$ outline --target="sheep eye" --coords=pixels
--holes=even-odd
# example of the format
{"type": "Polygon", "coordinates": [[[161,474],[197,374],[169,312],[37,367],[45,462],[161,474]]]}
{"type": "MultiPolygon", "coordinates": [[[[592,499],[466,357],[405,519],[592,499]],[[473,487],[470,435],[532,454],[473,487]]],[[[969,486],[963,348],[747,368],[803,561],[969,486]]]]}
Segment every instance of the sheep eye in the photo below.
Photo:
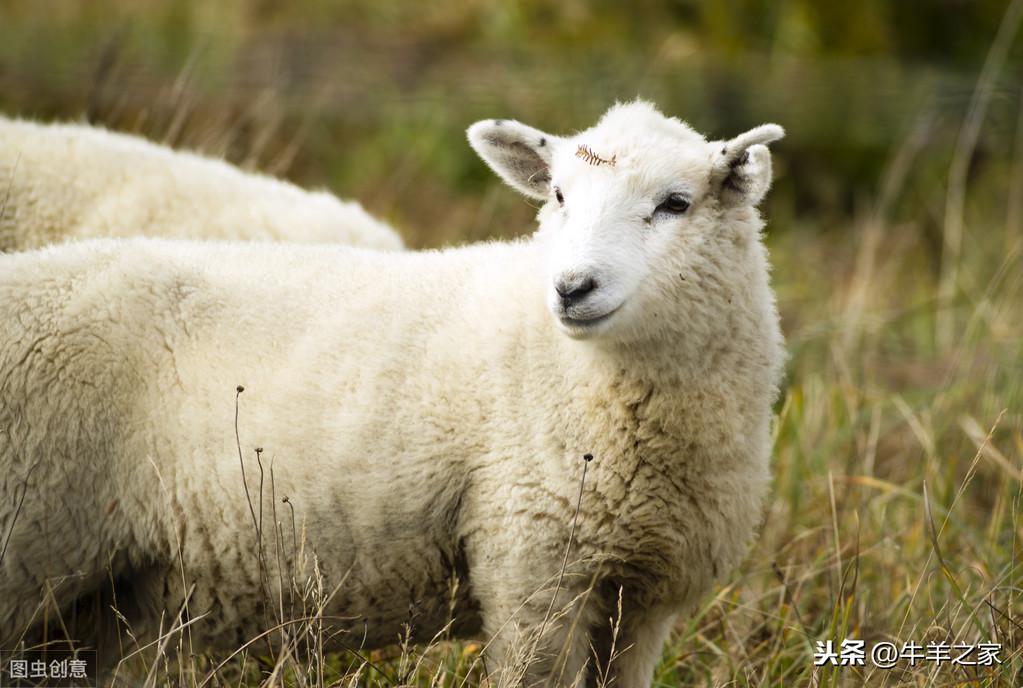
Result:
{"type": "Polygon", "coordinates": [[[564,205],[564,196],[559,186],[554,188],[555,193],[555,197],[560,205],[564,205]]]}
{"type": "Polygon", "coordinates": [[[686,212],[690,206],[690,201],[686,196],[680,193],[672,193],[656,208],[655,212],[661,211],[673,214],[682,214],[686,212]]]}

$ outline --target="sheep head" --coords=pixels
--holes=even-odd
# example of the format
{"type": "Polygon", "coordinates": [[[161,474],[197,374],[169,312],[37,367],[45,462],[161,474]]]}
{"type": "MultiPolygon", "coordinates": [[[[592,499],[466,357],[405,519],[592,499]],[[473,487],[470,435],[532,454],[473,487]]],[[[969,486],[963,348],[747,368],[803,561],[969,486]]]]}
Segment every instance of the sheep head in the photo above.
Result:
{"type": "Polygon", "coordinates": [[[469,144],[506,183],[530,198],[541,201],[538,236],[547,262],[546,301],[560,328],[572,338],[611,337],[630,340],[649,332],[651,308],[669,315],[664,296],[682,298],[672,286],[694,261],[716,262],[712,252],[728,249],[722,235],[739,232],[754,237],[761,227],[755,208],[771,185],[771,159],[766,145],[785,135],[780,125],[764,124],[730,140],[710,142],[678,119],[665,117],[648,103],[637,101],[612,107],[594,127],[569,137],[555,136],[512,120],[483,120],[468,128],[469,144]]]}

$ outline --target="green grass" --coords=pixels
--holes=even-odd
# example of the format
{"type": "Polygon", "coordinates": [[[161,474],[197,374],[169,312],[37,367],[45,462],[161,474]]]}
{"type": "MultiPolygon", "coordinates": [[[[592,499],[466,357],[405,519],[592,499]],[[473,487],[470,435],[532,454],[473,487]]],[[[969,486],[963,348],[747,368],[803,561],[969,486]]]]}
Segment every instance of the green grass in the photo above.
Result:
{"type": "MultiPolygon", "coordinates": [[[[759,539],[742,568],[673,631],[655,678],[658,686],[1023,686],[1023,201],[1023,125],[1016,93],[999,80],[964,180],[948,174],[977,74],[1004,8],[992,5],[965,23],[982,35],[969,45],[950,43],[956,62],[898,58],[880,29],[839,55],[789,47],[836,30],[799,2],[778,6],[774,33],[767,37],[710,4],[632,14],[566,4],[548,18],[543,3],[526,2],[517,10],[473,2],[462,12],[402,3],[243,3],[149,2],[132,15],[123,1],[91,4],[12,2],[0,26],[0,109],[35,117],[80,117],[226,155],[229,159],[353,196],[397,224],[414,248],[529,232],[534,209],[497,183],[468,149],[461,131],[478,117],[512,116],[555,131],[587,126],[611,100],[641,93],[719,136],[771,119],[788,126],[791,138],[777,147],[778,182],[766,209],[777,296],[791,356],[775,429],[774,485],[759,539]],[[896,642],[1001,643],[1002,664],[988,668],[913,666],[814,668],[815,642],[845,638],[896,642]],[[950,269],[946,240],[949,194],[963,190],[965,231],[952,292],[938,289],[950,269]]],[[[425,649],[397,641],[385,652],[262,658],[259,648],[220,667],[206,657],[148,651],[127,666],[157,685],[475,685],[483,675],[479,644],[438,642],[425,649]]],[[[891,29],[882,4],[867,2],[861,20],[891,29]]],[[[934,39],[951,41],[943,22],[934,39]]]]}

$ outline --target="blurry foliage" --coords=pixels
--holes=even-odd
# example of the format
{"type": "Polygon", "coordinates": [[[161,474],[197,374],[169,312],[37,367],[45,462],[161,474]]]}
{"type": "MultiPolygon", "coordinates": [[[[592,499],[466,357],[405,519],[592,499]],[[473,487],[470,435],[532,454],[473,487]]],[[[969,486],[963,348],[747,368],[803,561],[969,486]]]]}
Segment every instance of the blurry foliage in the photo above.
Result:
{"type": "MultiPolygon", "coordinates": [[[[463,129],[477,118],[511,116],[554,132],[588,127],[613,100],[646,97],[711,137],[725,137],[767,120],[786,125],[790,136],[779,148],[778,181],[768,208],[776,231],[810,216],[822,232],[856,210],[860,201],[874,193],[892,150],[922,116],[934,125],[894,215],[928,224],[933,238],[938,232],[934,215],[922,211],[941,191],[932,181],[944,172],[981,63],[1005,9],[1000,0],[828,3],[808,0],[614,3],[470,0],[458,3],[303,0],[142,0],[5,0],[0,7],[0,111],[41,118],[78,117],[226,155],[233,160],[287,174],[303,184],[329,186],[342,195],[361,197],[372,210],[400,223],[415,246],[529,231],[530,208],[503,191],[464,142],[463,129]]],[[[1004,173],[1020,100],[1023,52],[1018,45],[1003,71],[977,156],[977,169],[992,165],[1004,173]]]]}

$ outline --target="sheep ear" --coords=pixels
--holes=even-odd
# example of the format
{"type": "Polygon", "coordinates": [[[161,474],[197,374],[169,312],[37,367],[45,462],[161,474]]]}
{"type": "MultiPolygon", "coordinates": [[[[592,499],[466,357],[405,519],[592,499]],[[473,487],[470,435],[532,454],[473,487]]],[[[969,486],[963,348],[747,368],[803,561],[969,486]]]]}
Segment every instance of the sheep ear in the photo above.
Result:
{"type": "Polygon", "coordinates": [[[550,167],[554,149],[560,141],[559,137],[553,136],[515,121],[498,119],[478,121],[467,130],[468,142],[481,158],[508,184],[529,197],[544,200],[549,196],[551,176],[550,167]]]}
{"type": "Polygon", "coordinates": [[[756,206],[763,198],[771,185],[772,177],[772,167],[770,153],[766,145],[784,137],[784,129],[777,124],[764,124],[721,144],[720,150],[716,153],[712,168],[712,183],[723,202],[729,205],[737,205],[746,204],[756,206]]]}

